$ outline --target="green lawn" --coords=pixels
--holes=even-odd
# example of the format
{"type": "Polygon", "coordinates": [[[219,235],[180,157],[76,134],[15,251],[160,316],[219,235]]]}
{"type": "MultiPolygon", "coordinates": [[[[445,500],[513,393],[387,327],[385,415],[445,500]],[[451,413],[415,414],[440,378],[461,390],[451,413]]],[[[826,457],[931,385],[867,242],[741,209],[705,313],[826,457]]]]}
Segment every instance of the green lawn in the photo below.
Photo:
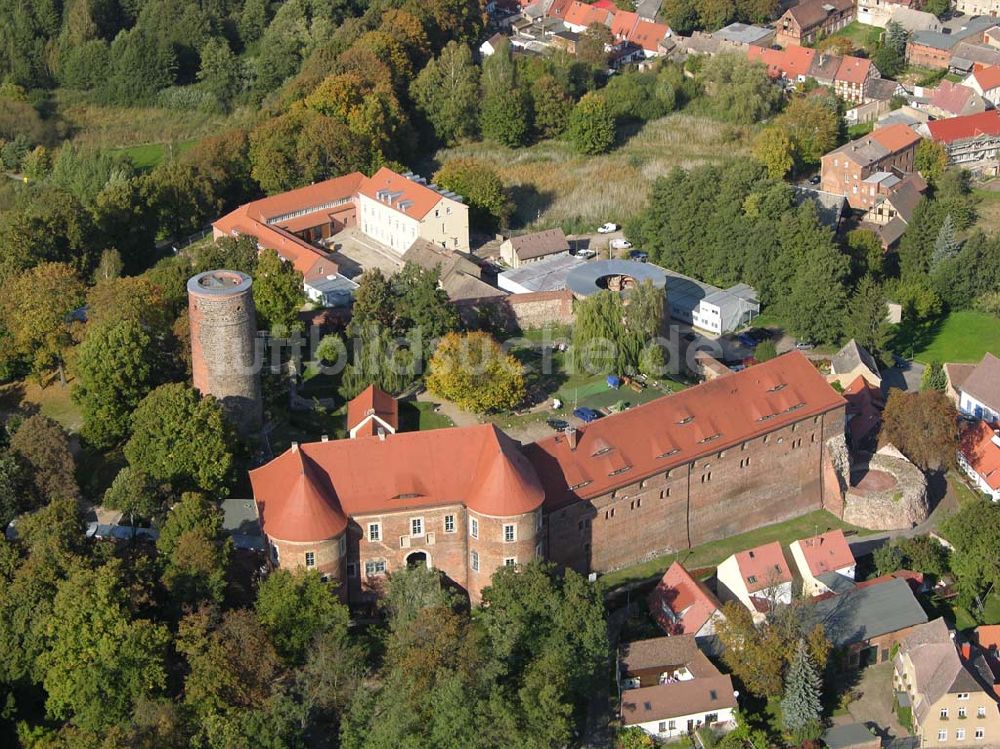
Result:
{"type": "Polygon", "coordinates": [[[455,426],[450,418],[444,414],[435,412],[433,403],[420,401],[401,401],[399,405],[400,411],[400,431],[424,431],[455,426]]]}
{"type": "Polygon", "coordinates": [[[1000,319],[981,312],[966,310],[951,313],[928,333],[918,336],[904,337],[896,342],[896,349],[903,357],[911,357],[923,363],[938,362],[959,362],[978,363],[986,352],[1000,354],[1000,319]]]}
{"type": "Polygon", "coordinates": [[[849,39],[856,49],[863,49],[873,51],[877,45],[879,37],[883,33],[882,29],[855,21],[850,24],[843,29],[830,36],[830,38],[839,37],[849,39]]]}
{"type": "Polygon", "coordinates": [[[989,235],[994,235],[1000,227],[1000,191],[984,189],[974,189],[973,194],[977,200],[976,210],[977,220],[971,230],[980,230],[989,235]]]}
{"type": "Polygon", "coordinates": [[[831,529],[863,530],[844,522],[825,510],[818,510],[800,517],[699,546],[691,549],[663,556],[607,574],[601,578],[608,588],[661,575],[673,561],[679,560],[689,569],[716,565],[735,552],[775,541],[786,545],[797,539],[815,535],[831,529]]]}
{"type": "Polygon", "coordinates": [[[964,505],[971,502],[981,501],[984,495],[971,489],[962,477],[956,472],[953,471],[948,474],[948,483],[956,495],[960,505],[964,505]]]}
{"type": "Polygon", "coordinates": [[[197,141],[191,140],[174,144],[150,143],[115,150],[123,153],[129,157],[135,167],[140,171],[149,171],[156,167],[164,158],[166,154],[171,153],[180,154],[194,146],[197,141]]]}
{"type": "Polygon", "coordinates": [[[967,630],[982,624],[991,625],[1000,624],[1000,594],[992,592],[987,597],[983,608],[981,618],[977,619],[970,611],[960,606],[953,601],[941,601],[936,610],[946,617],[954,619],[954,628],[959,631],[967,630]]]}

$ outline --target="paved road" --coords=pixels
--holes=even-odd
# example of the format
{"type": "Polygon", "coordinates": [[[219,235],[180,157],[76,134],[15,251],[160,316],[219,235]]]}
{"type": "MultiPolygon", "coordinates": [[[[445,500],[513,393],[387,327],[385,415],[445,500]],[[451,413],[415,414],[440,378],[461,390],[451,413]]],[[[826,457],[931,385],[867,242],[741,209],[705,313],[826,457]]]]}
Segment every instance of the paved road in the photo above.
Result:
{"type": "Polygon", "coordinates": [[[882,386],[883,394],[887,394],[889,388],[897,388],[909,392],[919,391],[925,366],[919,362],[902,360],[897,358],[895,366],[882,372],[882,386]]]}

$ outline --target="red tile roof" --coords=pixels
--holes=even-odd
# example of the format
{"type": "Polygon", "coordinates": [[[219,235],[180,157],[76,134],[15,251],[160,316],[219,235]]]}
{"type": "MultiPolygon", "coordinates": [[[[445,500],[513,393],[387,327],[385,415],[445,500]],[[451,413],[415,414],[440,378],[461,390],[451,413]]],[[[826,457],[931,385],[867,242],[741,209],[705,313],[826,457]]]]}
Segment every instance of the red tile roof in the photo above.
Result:
{"type": "Polygon", "coordinates": [[[308,443],[289,450],[263,466],[250,472],[254,495],[261,508],[263,530],[269,536],[283,540],[322,540],[328,537],[333,521],[320,524],[302,507],[325,516],[352,516],[450,504],[461,502],[474,511],[491,516],[515,516],[534,511],[543,504],[543,491],[534,472],[514,441],[491,424],[395,434],[384,437],[368,436],[348,440],[308,443]],[[314,467],[310,486],[301,486],[302,465],[314,467]]]}
{"type": "MultiPolygon", "coordinates": [[[[365,390],[348,403],[346,424],[349,432],[370,416],[376,416],[391,427],[394,431],[398,429],[398,400],[374,385],[369,385],[365,390]]],[[[367,431],[369,435],[373,436],[377,435],[377,426],[372,419],[369,423],[370,427],[367,431]]]]}
{"type": "Polygon", "coordinates": [[[919,142],[921,138],[911,127],[901,123],[895,124],[873,130],[868,137],[891,152],[901,151],[919,142]]]}
{"type": "Polygon", "coordinates": [[[844,391],[844,396],[847,401],[847,407],[846,412],[848,417],[847,428],[852,440],[852,444],[858,445],[880,425],[881,419],[881,412],[884,404],[880,389],[869,384],[860,374],[844,391]]]}
{"type": "Polygon", "coordinates": [[[842,81],[848,83],[863,84],[867,79],[872,67],[871,61],[866,59],[849,56],[845,56],[842,60],[835,77],[835,81],[842,81]]]}
{"type": "Polygon", "coordinates": [[[1000,439],[998,435],[997,427],[984,421],[978,421],[963,429],[960,440],[960,451],[967,462],[991,489],[995,490],[1000,489],[1000,439]]]}
{"type": "Polygon", "coordinates": [[[930,99],[928,104],[952,115],[961,115],[972,98],[979,96],[972,88],[946,80],[941,80],[930,99]]]}
{"type": "Polygon", "coordinates": [[[961,140],[970,139],[984,135],[995,136],[1000,135],[1000,110],[988,110],[984,112],[971,115],[931,121],[927,125],[932,140],[946,144],[961,140]]]}
{"type": "Polygon", "coordinates": [[[637,13],[626,11],[619,11],[615,16],[610,27],[612,36],[616,38],[627,38],[638,23],[640,19],[637,13]]]}
{"type": "Polygon", "coordinates": [[[755,548],[738,552],[734,555],[744,583],[749,593],[753,593],[782,583],[791,582],[792,576],[782,550],[781,544],[776,541],[755,548]]]}
{"type": "Polygon", "coordinates": [[[989,650],[1000,650],[1000,625],[980,625],[973,630],[973,640],[982,648],[989,650]]]}
{"type": "Polygon", "coordinates": [[[575,0],[554,0],[547,12],[548,17],[563,19],[571,6],[575,0]]]}
{"type": "Polygon", "coordinates": [[[557,507],[582,499],[599,496],[621,485],[624,480],[634,482],[765,434],[792,423],[820,415],[843,406],[845,402],[801,352],[793,351],[764,363],[595,421],[577,430],[577,448],[571,448],[566,434],[554,435],[524,447],[546,490],[546,506],[557,507]]]}
{"type": "Polygon", "coordinates": [[[722,605],[703,583],[694,579],[681,563],[675,561],[668,569],[649,596],[648,601],[650,613],[662,629],[670,635],[692,635],[697,633],[711,618],[722,605]]]}
{"type": "Polygon", "coordinates": [[[833,572],[855,565],[855,560],[842,530],[837,529],[809,538],[799,540],[798,544],[810,572],[814,577],[827,572],[833,572]]]}
{"type": "Polygon", "coordinates": [[[587,27],[595,24],[609,26],[613,14],[607,10],[593,5],[577,1],[571,4],[564,16],[564,22],[570,24],[587,27]]]}
{"type": "Polygon", "coordinates": [[[767,66],[769,75],[774,79],[782,76],[793,82],[800,76],[807,76],[816,54],[815,50],[792,44],[781,50],[759,47],[751,45],[747,50],[748,59],[762,62],[767,66]]]}
{"type": "Polygon", "coordinates": [[[426,186],[397,173],[383,166],[371,178],[364,181],[358,189],[359,193],[379,202],[390,205],[399,212],[420,220],[443,198],[440,194],[426,186]]]}
{"type": "Polygon", "coordinates": [[[994,66],[988,66],[974,71],[972,75],[980,87],[984,92],[996,88],[1000,87],[1000,67],[994,66]]]}
{"type": "Polygon", "coordinates": [[[659,44],[670,32],[669,26],[662,24],[641,20],[627,37],[629,41],[647,51],[656,52],[659,44]]]}

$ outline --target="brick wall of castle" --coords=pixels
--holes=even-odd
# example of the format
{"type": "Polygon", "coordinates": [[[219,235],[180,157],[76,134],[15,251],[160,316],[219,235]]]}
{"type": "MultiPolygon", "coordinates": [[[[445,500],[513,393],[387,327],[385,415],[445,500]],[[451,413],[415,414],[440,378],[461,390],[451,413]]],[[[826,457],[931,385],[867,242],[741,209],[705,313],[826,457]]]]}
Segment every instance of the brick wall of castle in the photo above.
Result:
{"type": "Polygon", "coordinates": [[[584,572],[604,572],[808,513],[823,506],[822,463],[826,440],[843,430],[844,411],[842,407],[823,416],[810,417],[769,434],[632,483],[600,497],[577,502],[547,514],[547,555],[551,560],[584,572]]]}
{"type": "MultiPolygon", "coordinates": [[[[294,570],[298,568],[314,569],[331,582],[339,583],[343,578],[344,558],[341,551],[346,551],[346,544],[342,544],[340,536],[326,541],[314,542],[297,542],[285,541],[269,538],[271,563],[282,569],[294,570]]],[[[341,586],[341,596],[346,598],[346,590],[341,586]]]]}
{"type": "Polygon", "coordinates": [[[457,503],[431,508],[416,508],[398,512],[359,515],[352,518],[347,546],[346,573],[348,596],[351,601],[359,602],[373,599],[384,582],[384,576],[420,560],[441,571],[452,581],[466,590],[474,603],[479,602],[482,588],[488,585],[492,574],[505,563],[527,563],[535,558],[540,511],[520,516],[503,518],[478,514],[457,503]],[[513,526],[513,540],[505,540],[505,526],[513,526]],[[420,534],[412,533],[414,520],[420,521],[420,534]],[[376,574],[368,574],[371,565],[376,567],[376,574]],[[377,534],[372,533],[372,525],[378,526],[377,534]],[[478,562],[478,571],[473,569],[473,562],[478,562]]]}

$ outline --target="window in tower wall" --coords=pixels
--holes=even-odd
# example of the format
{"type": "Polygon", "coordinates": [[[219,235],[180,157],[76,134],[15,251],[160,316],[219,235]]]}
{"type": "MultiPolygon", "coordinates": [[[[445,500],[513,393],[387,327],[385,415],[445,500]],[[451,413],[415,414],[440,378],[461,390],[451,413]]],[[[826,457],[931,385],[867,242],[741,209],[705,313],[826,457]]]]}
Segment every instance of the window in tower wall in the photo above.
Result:
{"type": "Polygon", "coordinates": [[[308,568],[313,568],[315,565],[315,553],[311,551],[305,553],[305,566],[308,568]]]}

